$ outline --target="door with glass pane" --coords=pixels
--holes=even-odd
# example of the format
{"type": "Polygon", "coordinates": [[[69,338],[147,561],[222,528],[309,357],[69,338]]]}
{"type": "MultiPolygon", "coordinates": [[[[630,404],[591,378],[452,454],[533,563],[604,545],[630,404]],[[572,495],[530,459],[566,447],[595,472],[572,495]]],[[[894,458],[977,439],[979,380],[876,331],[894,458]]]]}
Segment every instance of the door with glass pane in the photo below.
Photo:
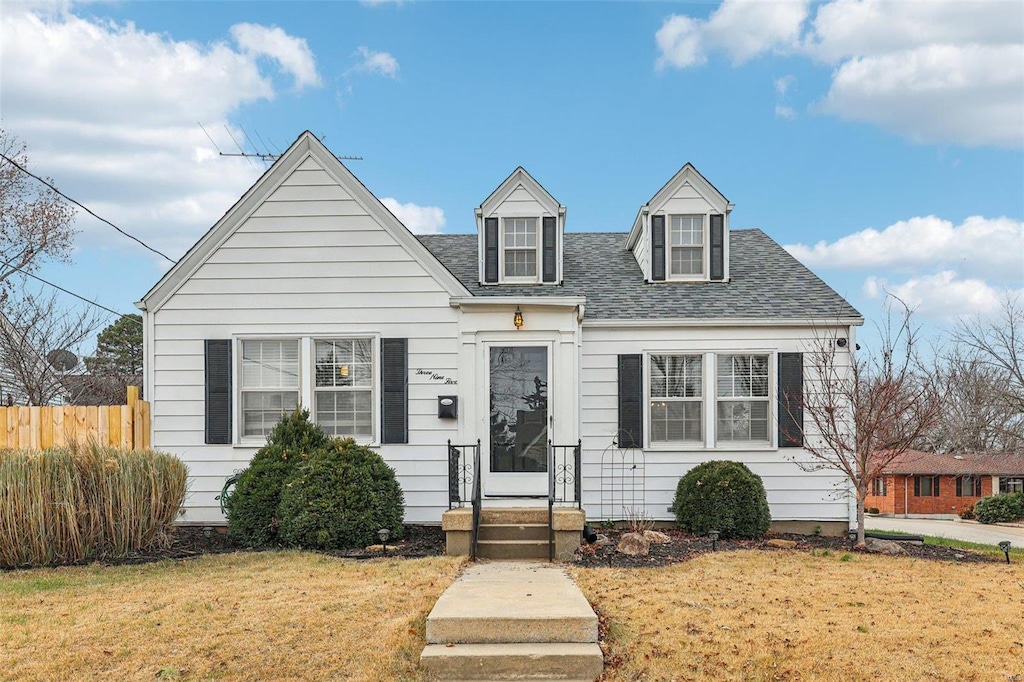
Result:
{"type": "Polygon", "coordinates": [[[551,420],[549,405],[549,346],[497,345],[488,347],[488,389],[489,407],[487,414],[485,495],[543,495],[547,488],[547,449],[551,420]]]}

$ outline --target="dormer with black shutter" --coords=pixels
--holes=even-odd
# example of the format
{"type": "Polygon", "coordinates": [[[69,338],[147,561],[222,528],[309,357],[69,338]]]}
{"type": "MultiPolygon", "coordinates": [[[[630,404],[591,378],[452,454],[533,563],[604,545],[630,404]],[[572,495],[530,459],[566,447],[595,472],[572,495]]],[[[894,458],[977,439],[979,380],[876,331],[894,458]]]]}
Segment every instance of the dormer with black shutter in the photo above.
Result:
{"type": "Polygon", "coordinates": [[[632,251],[643,272],[645,281],[657,283],[729,282],[729,214],[734,206],[688,162],[639,210],[627,240],[626,248],[632,251]]]}
{"type": "Polygon", "coordinates": [[[520,285],[552,285],[562,283],[562,248],[566,209],[561,205],[523,168],[519,167],[475,210],[479,237],[480,283],[487,285],[515,284],[520,285]]]}

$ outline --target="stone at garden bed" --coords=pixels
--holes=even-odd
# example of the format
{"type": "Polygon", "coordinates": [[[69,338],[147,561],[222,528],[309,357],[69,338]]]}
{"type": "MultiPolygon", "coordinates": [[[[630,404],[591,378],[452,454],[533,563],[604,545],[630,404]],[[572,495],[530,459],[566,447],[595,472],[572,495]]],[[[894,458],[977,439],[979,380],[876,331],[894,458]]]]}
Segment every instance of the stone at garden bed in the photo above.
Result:
{"type": "Polygon", "coordinates": [[[650,546],[650,542],[643,534],[635,533],[627,533],[622,535],[617,546],[616,551],[631,556],[645,556],[649,554],[650,546]]]}
{"type": "Polygon", "coordinates": [[[906,549],[896,542],[874,538],[867,538],[865,545],[868,552],[885,554],[890,556],[907,555],[908,553],[906,549]]]}
{"type": "Polygon", "coordinates": [[[792,549],[796,548],[798,544],[797,541],[774,538],[767,541],[766,545],[773,547],[787,549],[792,549]]]}
{"type": "Polygon", "coordinates": [[[672,542],[671,538],[664,533],[652,530],[645,530],[643,533],[643,537],[648,540],[649,543],[662,544],[667,544],[672,542]]]}

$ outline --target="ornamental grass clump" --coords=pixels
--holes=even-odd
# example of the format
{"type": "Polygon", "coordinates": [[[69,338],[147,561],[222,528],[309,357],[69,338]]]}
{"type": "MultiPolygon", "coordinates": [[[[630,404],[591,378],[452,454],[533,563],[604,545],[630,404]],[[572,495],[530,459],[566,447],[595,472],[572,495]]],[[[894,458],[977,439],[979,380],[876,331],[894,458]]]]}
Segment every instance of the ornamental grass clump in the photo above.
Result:
{"type": "Polygon", "coordinates": [[[691,533],[702,535],[713,529],[719,531],[721,539],[740,538],[754,538],[765,534],[770,526],[771,517],[762,480],[742,463],[730,461],[709,461],[696,466],[680,479],[672,507],[678,526],[691,533]]]}
{"type": "Polygon", "coordinates": [[[152,451],[133,451],[91,444],[49,449],[44,451],[12,450],[0,451],[0,566],[7,567],[71,564],[98,558],[120,558],[135,552],[166,545],[187,491],[187,468],[177,457],[152,451]]]}

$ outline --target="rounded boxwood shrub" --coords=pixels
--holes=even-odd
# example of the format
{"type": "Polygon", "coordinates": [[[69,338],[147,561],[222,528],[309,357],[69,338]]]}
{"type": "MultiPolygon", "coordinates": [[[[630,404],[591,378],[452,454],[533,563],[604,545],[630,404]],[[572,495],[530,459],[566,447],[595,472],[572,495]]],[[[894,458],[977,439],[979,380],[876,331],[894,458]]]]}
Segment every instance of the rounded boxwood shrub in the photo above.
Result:
{"type": "Polygon", "coordinates": [[[709,461],[696,466],[680,479],[672,507],[679,527],[693,534],[705,534],[712,529],[719,530],[721,538],[754,538],[767,533],[771,520],[770,513],[762,480],[742,463],[731,461],[709,461]]]}
{"type": "Polygon", "coordinates": [[[269,436],[267,444],[255,454],[248,467],[240,474],[234,489],[224,500],[230,536],[249,547],[264,547],[278,544],[278,507],[285,482],[295,473],[297,467],[317,453],[330,449],[332,441],[319,426],[309,421],[309,411],[300,409],[282,417],[269,436]]]}
{"type": "Polygon", "coordinates": [[[376,452],[347,439],[336,441],[331,449],[319,453],[298,466],[293,476],[288,479],[281,495],[279,537],[283,544],[313,549],[338,549],[364,547],[378,542],[378,531],[386,527],[390,532],[390,541],[401,537],[404,512],[404,496],[395,478],[395,473],[376,452]]]}
{"type": "Polygon", "coordinates": [[[1010,522],[1020,519],[1024,519],[1024,493],[999,494],[979,500],[975,505],[974,511],[978,521],[984,524],[1010,522]]]}

